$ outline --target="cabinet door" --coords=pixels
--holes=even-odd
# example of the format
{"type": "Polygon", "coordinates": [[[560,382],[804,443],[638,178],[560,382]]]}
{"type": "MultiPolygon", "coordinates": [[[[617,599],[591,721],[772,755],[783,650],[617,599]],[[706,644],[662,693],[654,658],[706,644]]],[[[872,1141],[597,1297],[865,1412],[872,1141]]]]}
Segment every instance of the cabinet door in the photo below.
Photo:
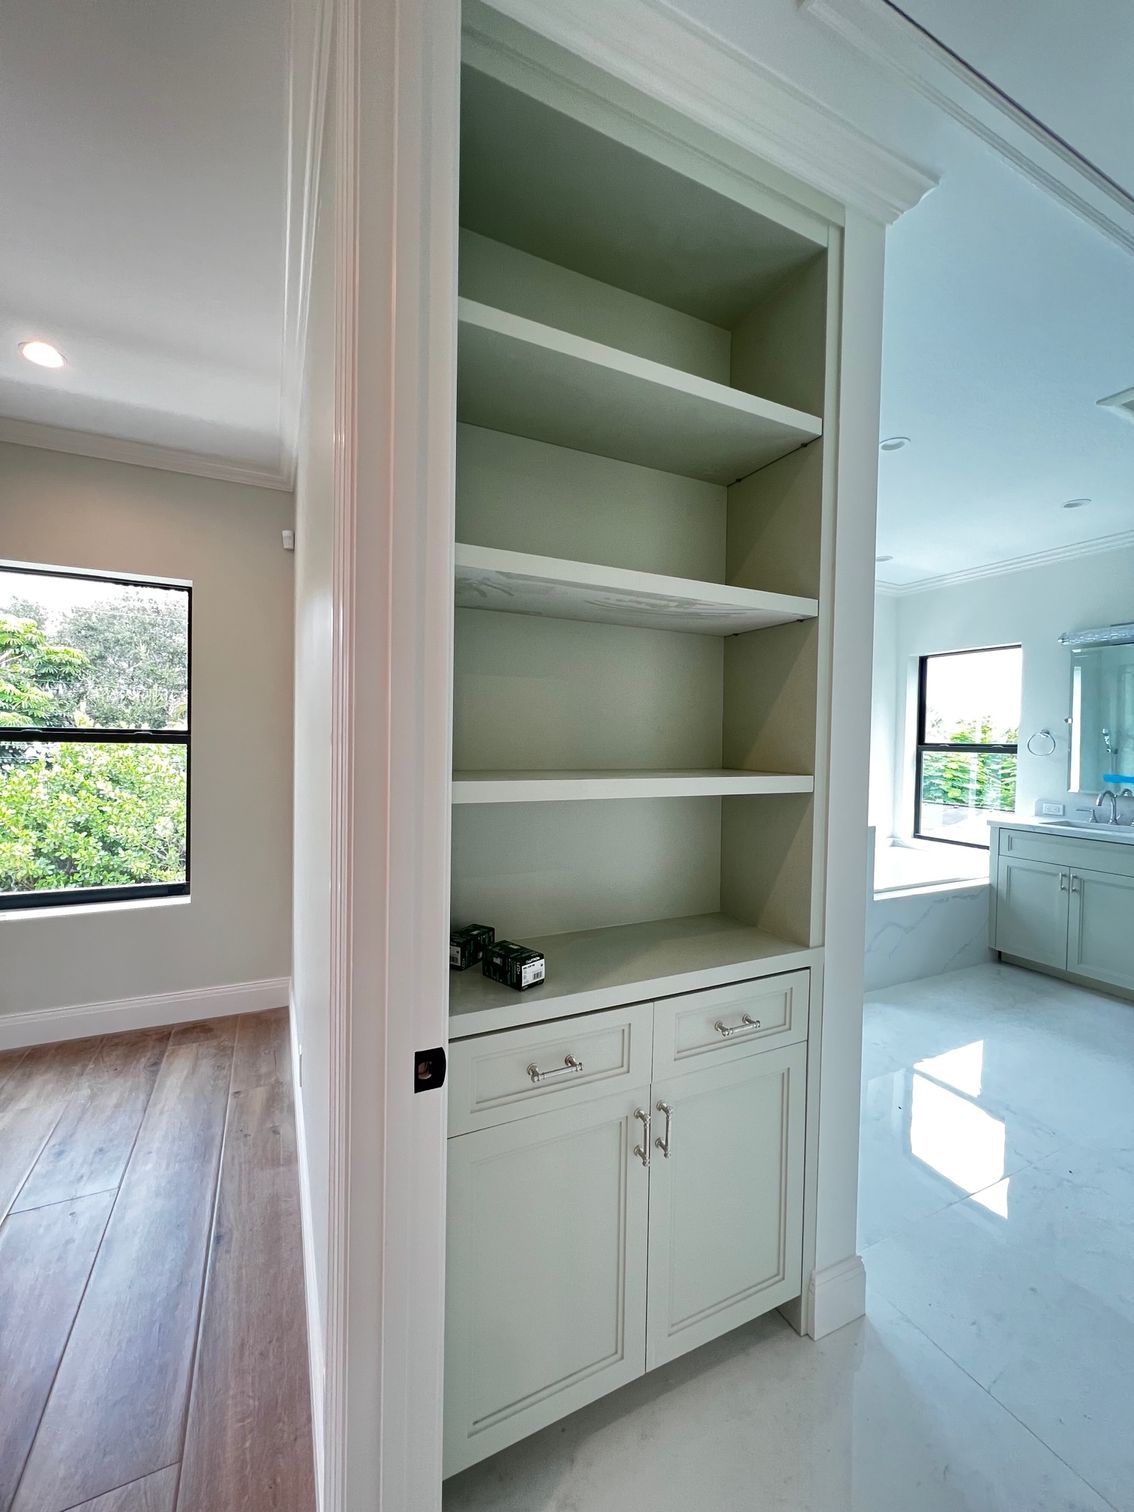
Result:
{"type": "Polygon", "coordinates": [[[1134,989],[1134,878],[1075,869],[1071,874],[1070,894],[1071,904],[1067,967],[1070,971],[1125,988],[1134,989]]]}
{"type": "Polygon", "coordinates": [[[649,1284],[646,1368],[656,1367],[797,1296],[801,1290],[804,1116],[806,1049],[801,1045],[689,1074],[656,1081],[653,1088],[653,1153],[650,1182],[649,1284]]]}
{"type": "Polygon", "coordinates": [[[1041,964],[1064,968],[1067,960],[1067,932],[1069,909],[1069,871],[1053,863],[1002,856],[998,867],[995,950],[1041,964]]]}
{"type": "Polygon", "coordinates": [[[633,1150],[646,1142],[634,1109],[649,1107],[649,1086],[639,1090],[453,1138],[449,1141],[444,1473],[450,1475],[641,1375],[644,1369],[646,1257],[649,1173],[633,1150]]]}

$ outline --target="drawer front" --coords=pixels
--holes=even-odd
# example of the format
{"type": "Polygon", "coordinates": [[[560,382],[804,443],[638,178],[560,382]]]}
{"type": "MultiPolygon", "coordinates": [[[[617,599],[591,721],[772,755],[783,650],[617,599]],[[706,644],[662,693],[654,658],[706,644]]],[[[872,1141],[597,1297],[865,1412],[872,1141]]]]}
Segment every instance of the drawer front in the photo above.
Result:
{"type": "Polygon", "coordinates": [[[1018,830],[1002,829],[1000,837],[1000,855],[1065,867],[1087,869],[1121,876],[1134,877],[1134,844],[1032,830],[1018,830]]]}
{"type": "Polygon", "coordinates": [[[566,1107],[611,1093],[617,1084],[636,1085],[650,1080],[652,1040],[652,1005],[648,1003],[456,1041],[450,1047],[449,1134],[456,1135],[509,1122],[549,1107],[566,1107]]]}
{"type": "Polygon", "coordinates": [[[684,1069],[694,1070],[732,1058],[804,1040],[807,1036],[810,974],[806,969],[660,1000],[655,1005],[653,1073],[655,1077],[684,1069]]]}

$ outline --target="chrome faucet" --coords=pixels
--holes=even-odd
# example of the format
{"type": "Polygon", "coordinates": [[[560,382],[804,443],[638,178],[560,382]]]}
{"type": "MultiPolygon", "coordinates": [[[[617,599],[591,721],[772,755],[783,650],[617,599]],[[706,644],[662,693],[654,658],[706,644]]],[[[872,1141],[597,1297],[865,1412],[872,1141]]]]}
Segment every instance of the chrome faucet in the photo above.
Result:
{"type": "Polygon", "coordinates": [[[1095,803],[1095,813],[1093,817],[1095,823],[1108,823],[1114,825],[1118,824],[1117,807],[1117,797],[1113,790],[1107,790],[1099,793],[1095,803]],[[1110,800],[1110,816],[1109,820],[1100,819],[1097,812],[1102,809],[1106,800],[1110,800]]]}

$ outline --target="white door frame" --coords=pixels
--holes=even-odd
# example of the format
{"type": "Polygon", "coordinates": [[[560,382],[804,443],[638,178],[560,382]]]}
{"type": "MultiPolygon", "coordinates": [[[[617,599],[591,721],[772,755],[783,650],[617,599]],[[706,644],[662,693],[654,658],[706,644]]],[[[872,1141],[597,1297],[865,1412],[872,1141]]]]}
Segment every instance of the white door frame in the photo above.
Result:
{"type": "MultiPolygon", "coordinates": [[[[444,1095],[412,1093],[415,1052],[447,1041],[451,660],[460,0],[336,0],[335,112],[336,156],[336,388],[332,804],[331,1159],[322,1512],[435,1512],[440,1507],[446,1130],[444,1095]]],[[[494,6],[764,160],[839,198],[877,225],[894,218],[932,186],[930,179],[773,75],[649,0],[497,0],[494,6]]],[[[853,1038],[853,1010],[839,1038],[853,1038]]]]}
{"type": "Polygon", "coordinates": [[[451,660],[455,422],[459,0],[338,0],[335,22],[336,270],[335,519],[332,726],[331,1158],[322,1512],[426,1512],[440,1504],[445,1196],[445,1093],[413,1094],[414,1052],[447,1044],[451,660]]]}

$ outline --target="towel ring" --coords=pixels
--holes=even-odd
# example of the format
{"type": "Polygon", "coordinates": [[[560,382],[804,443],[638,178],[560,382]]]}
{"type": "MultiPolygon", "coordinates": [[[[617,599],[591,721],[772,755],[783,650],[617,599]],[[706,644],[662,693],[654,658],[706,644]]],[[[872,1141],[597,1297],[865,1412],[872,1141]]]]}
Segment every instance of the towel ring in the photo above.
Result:
{"type": "Polygon", "coordinates": [[[1045,728],[1035,733],[1029,737],[1026,743],[1026,750],[1031,754],[1039,756],[1049,756],[1055,753],[1057,745],[1056,739],[1049,730],[1045,728]],[[1045,740],[1049,743],[1046,749],[1037,750],[1033,743],[1040,740],[1045,740]]]}

